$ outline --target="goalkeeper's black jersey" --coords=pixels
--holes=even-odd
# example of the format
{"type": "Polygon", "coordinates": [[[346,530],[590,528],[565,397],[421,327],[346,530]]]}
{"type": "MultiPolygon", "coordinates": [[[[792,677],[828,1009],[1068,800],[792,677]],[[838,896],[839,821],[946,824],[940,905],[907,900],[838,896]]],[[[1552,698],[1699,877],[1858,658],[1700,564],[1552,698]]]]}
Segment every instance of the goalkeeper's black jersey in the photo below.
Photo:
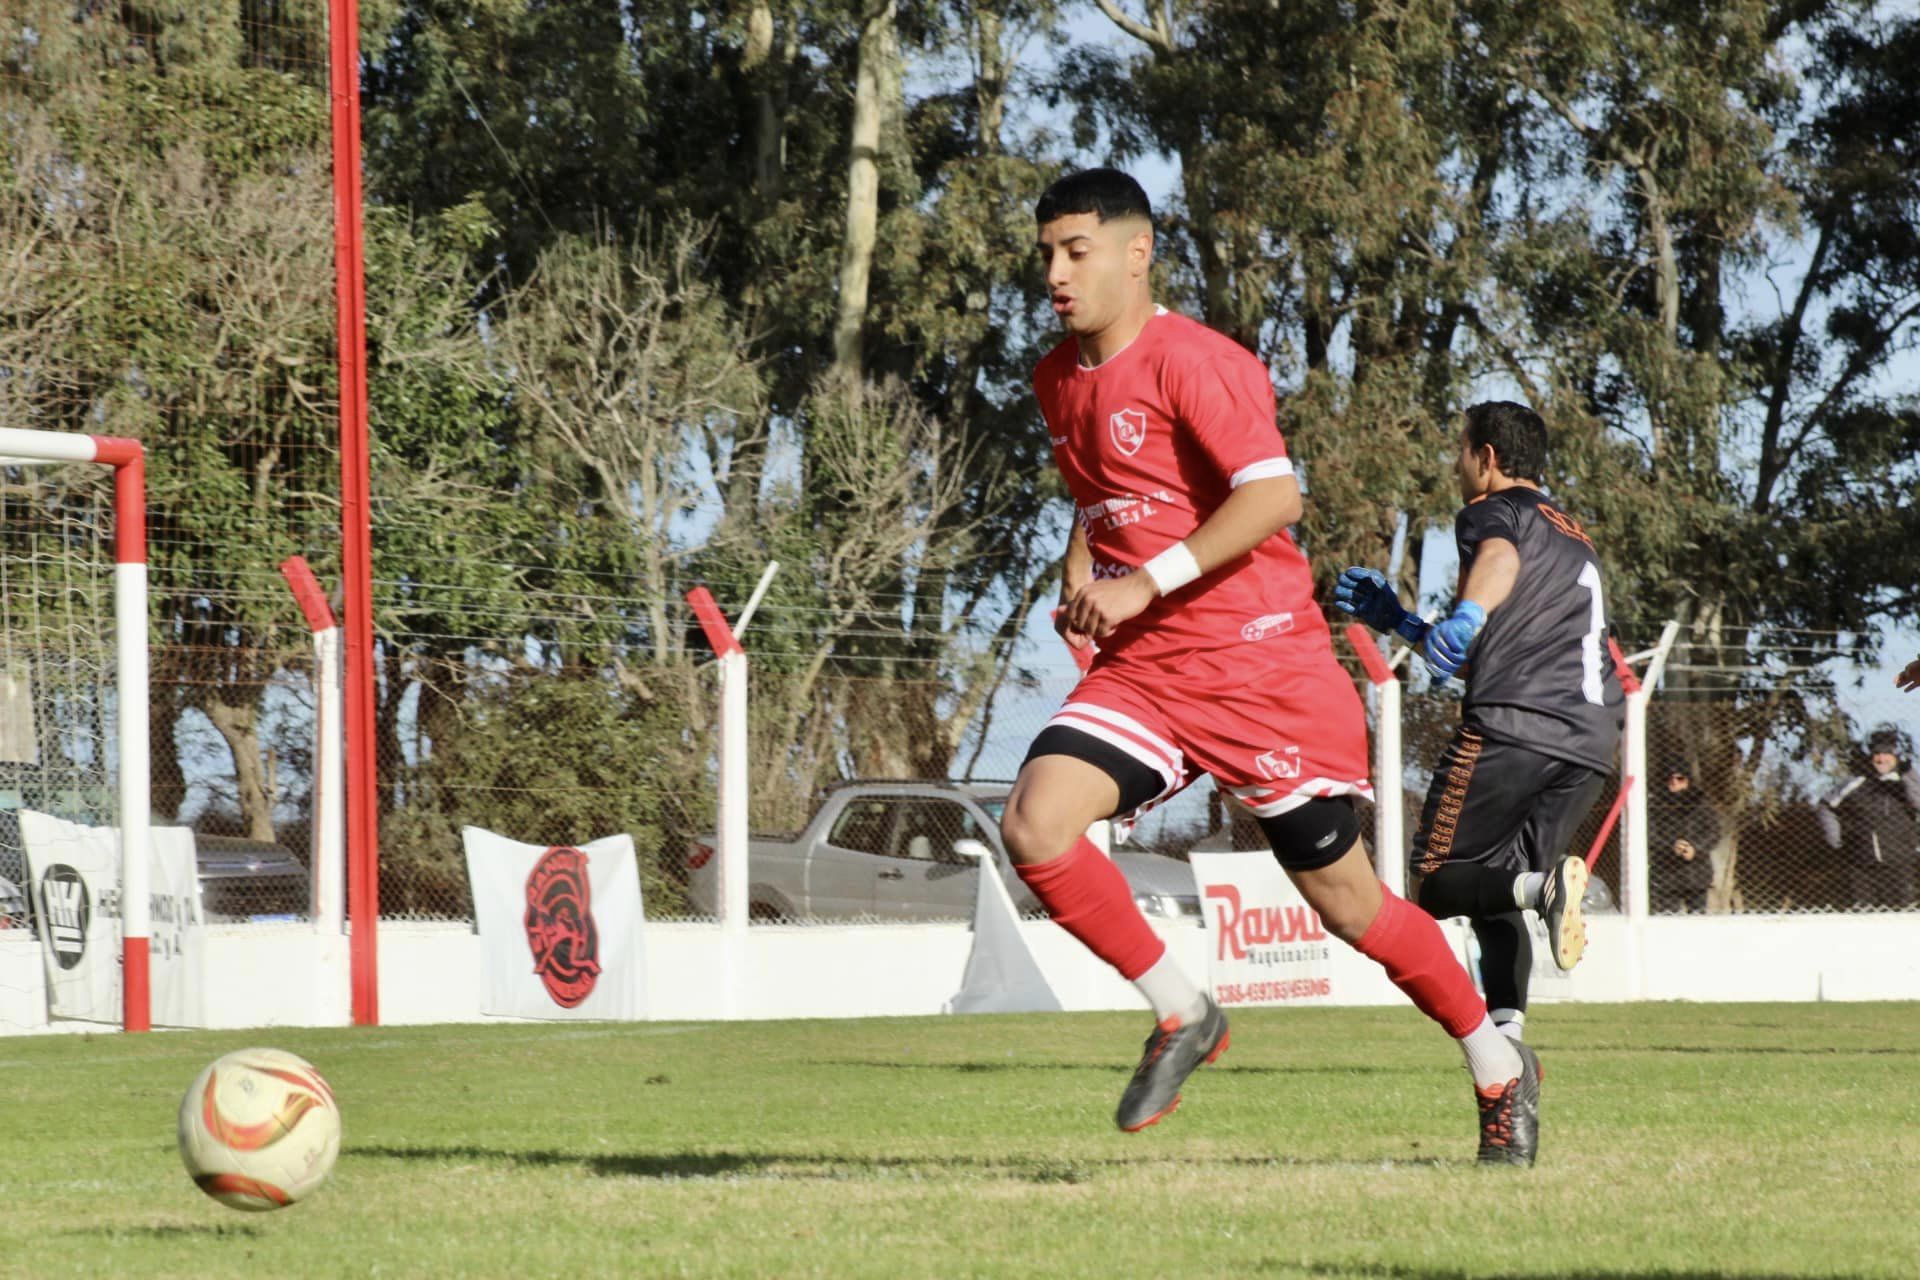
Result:
{"type": "Polygon", "coordinates": [[[1624,695],[1611,658],[1598,557],[1585,530],[1537,490],[1518,485],[1477,499],[1458,513],[1456,531],[1463,585],[1480,545],[1489,538],[1504,538],[1516,547],[1521,565],[1512,593],[1490,616],[1470,649],[1464,719],[1486,734],[1601,771],[1611,771],[1623,721],[1624,695]]]}

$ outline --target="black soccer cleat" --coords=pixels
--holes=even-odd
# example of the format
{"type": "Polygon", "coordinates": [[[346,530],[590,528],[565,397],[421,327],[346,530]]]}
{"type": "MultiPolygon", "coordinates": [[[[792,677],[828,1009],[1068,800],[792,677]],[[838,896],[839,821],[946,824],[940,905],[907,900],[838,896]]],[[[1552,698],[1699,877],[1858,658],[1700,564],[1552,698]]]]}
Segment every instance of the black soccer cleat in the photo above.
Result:
{"type": "Polygon", "coordinates": [[[1537,1156],[1539,1131],[1539,1108],[1542,1068],[1536,1053],[1522,1041],[1513,1045],[1523,1061],[1519,1077],[1498,1086],[1475,1090],[1479,1113],[1480,1130],[1478,1162],[1482,1164],[1532,1166],[1537,1156]]]}
{"type": "Polygon", "coordinates": [[[1576,856],[1568,856],[1545,876],[1539,910],[1557,967],[1563,971],[1572,970],[1581,958],[1587,941],[1581,905],[1589,877],[1585,860],[1576,856]]]}
{"type": "Polygon", "coordinates": [[[1158,1122],[1177,1107],[1183,1082],[1202,1064],[1214,1062],[1229,1046],[1228,1020],[1212,997],[1205,997],[1206,1012],[1190,1025],[1181,1025],[1170,1019],[1158,1025],[1146,1041],[1143,1056],[1123,1095],[1116,1114],[1116,1124],[1125,1132],[1137,1132],[1158,1122]]]}

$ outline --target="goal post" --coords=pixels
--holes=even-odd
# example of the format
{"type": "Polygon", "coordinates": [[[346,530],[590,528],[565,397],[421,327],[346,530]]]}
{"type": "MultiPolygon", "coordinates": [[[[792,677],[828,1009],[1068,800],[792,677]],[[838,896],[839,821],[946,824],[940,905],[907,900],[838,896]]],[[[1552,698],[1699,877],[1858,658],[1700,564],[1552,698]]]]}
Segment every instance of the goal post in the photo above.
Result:
{"type": "MultiPolygon", "coordinates": [[[[0,427],[0,467],[88,464],[111,469],[113,521],[113,682],[116,756],[114,828],[118,834],[120,883],[122,1025],[126,1031],[147,1031],[151,1025],[149,942],[151,930],[150,887],[150,778],[146,513],[143,447],[136,441],[115,437],[0,427]]],[[[15,585],[0,579],[0,593],[14,593],[15,585]]]]}

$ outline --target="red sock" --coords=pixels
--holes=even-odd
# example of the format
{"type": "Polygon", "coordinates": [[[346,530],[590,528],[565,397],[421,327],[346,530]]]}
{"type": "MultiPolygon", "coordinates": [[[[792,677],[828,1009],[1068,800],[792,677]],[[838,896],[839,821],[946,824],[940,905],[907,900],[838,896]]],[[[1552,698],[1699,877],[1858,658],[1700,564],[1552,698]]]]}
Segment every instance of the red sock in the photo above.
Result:
{"type": "Polygon", "coordinates": [[[1124,875],[1090,840],[1082,837],[1064,854],[1045,863],[1015,866],[1018,874],[1047,910],[1050,917],[1131,982],[1136,979],[1162,957],[1166,943],[1154,932],[1135,903],[1124,875]]]}
{"type": "Polygon", "coordinates": [[[1479,1026],[1488,1013],[1484,999],[1474,990],[1471,980],[1449,946],[1437,922],[1424,911],[1399,898],[1384,887],[1380,911],[1355,948],[1383,965],[1390,979],[1424,1013],[1442,1025],[1455,1039],[1463,1038],[1479,1026]]]}

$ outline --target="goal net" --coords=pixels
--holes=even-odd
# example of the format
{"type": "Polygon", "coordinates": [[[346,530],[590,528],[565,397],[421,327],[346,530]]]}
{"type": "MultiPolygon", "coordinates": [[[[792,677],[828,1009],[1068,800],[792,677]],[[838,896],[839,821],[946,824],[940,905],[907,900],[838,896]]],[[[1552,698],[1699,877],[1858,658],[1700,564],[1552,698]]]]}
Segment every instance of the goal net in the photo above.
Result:
{"type": "Polygon", "coordinates": [[[120,1021],[130,1031],[149,1026],[149,796],[143,462],[138,444],[105,437],[0,428],[0,927],[0,1020],[20,1016],[7,1005],[43,998],[57,1016],[120,1021]],[[30,982],[36,962],[44,968],[44,982],[30,982]]]}

